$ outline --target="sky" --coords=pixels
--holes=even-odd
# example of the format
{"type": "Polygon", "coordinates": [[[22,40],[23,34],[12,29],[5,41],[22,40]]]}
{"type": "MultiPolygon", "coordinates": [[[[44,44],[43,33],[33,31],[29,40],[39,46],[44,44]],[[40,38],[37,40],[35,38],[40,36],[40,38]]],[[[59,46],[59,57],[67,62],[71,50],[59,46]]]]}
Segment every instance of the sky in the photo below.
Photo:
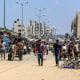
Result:
{"type": "MultiPolygon", "coordinates": [[[[25,26],[29,26],[28,25],[29,20],[37,20],[35,21],[39,22],[39,11],[37,10],[35,10],[35,8],[43,10],[41,9],[45,8],[47,9],[40,14],[44,15],[46,15],[41,17],[41,22],[45,21],[47,26],[49,26],[51,28],[55,27],[56,29],[56,34],[60,34],[71,33],[71,23],[75,16],[76,16],[76,12],[80,12],[80,0],[5,0],[6,2],[6,10],[5,14],[6,18],[5,20],[5,24],[9,29],[13,28],[13,24],[15,20],[16,21],[18,19],[20,19],[21,22],[22,18],[22,9],[21,5],[16,3],[16,1],[21,2],[19,3],[24,3],[28,1],[29,3],[30,4],[25,4],[24,7],[23,14],[24,12],[23,17],[23,23],[25,26]]],[[[0,27],[3,27],[4,25],[4,0],[0,0],[0,27]]]]}

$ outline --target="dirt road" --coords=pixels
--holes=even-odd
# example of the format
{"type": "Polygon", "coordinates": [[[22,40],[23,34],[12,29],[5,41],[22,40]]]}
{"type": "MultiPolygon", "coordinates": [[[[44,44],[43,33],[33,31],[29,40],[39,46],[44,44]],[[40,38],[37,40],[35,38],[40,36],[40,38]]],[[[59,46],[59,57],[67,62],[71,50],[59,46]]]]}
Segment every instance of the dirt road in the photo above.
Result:
{"type": "Polygon", "coordinates": [[[25,55],[23,61],[18,61],[17,57],[15,60],[16,61],[0,61],[0,80],[80,80],[80,70],[68,69],[60,69],[55,66],[55,60],[52,54],[51,53],[47,56],[47,60],[43,62],[45,63],[44,64],[43,67],[39,67],[37,63],[37,56],[32,55],[34,54],[29,55],[25,55]]]}

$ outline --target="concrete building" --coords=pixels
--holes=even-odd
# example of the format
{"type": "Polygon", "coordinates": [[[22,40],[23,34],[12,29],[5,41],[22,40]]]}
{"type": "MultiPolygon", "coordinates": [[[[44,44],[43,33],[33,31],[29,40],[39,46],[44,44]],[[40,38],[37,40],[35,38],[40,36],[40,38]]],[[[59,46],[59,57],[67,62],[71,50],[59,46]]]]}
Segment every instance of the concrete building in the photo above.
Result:
{"type": "MultiPolygon", "coordinates": [[[[30,19],[28,26],[23,26],[23,35],[28,38],[35,38],[44,37],[42,36],[50,37],[52,33],[51,29],[50,28],[46,28],[45,25],[45,23],[40,23],[40,29],[39,27],[39,23],[35,21],[31,21],[30,19]],[[39,33],[39,31],[40,31],[40,32],[39,33]]],[[[22,25],[20,21],[18,20],[14,22],[13,27],[13,31],[18,33],[22,33],[21,29],[22,31],[22,25]]]]}
{"type": "Polygon", "coordinates": [[[46,27],[45,30],[45,37],[47,38],[51,38],[52,36],[52,30],[48,27],[46,27]]]}
{"type": "Polygon", "coordinates": [[[72,22],[71,27],[71,31],[73,36],[77,37],[77,29],[76,20],[76,16],[72,22]]]}
{"type": "Polygon", "coordinates": [[[22,29],[22,24],[19,20],[18,18],[17,21],[14,21],[13,28],[13,32],[19,33],[23,34],[24,37],[27,37],[27,27],[24,26],[24,24],[22,29]],[[23,28],[23,32],[22,30],[23,28]]]}
{"type": "Polygon", "coordinates": [[[31,36],[36,38],[40,38],[39,37],[44,35],[45,23],[40,23],[40,29],[39,27],[39,23],[35,21],[31,21],[30,19],[29,24],[30,29],[31,27],[31,36]],[[39,31],[40,31],[40,32],[39,33],[39,31]]]}
{"type": "Polygon", "coordinates": [[[30,19],[29,23],[29,27],[27,27],[31,30],[30,33],[28,31],[28,35],[29,34],[31,34],[32,38],[39,38],[40,36],[43,37],[47,38],[51,38],[52,32],[52,30],[48,27],[45,26],[45,23],[40,23],[40,28],[39,27],[39,23],[35,22],[37,21],[31,21],[30,19]],[[39,34],[39,29],[40,29],[40,33],[39,34]]]}
{"type": "Polygon", "coordinates": [[[80,12],[78,12],[77,11],[76,16],[72,22],[71,27],[71,31],[74,37],[75,35],[76,38],[80,38],[80,12]]]}

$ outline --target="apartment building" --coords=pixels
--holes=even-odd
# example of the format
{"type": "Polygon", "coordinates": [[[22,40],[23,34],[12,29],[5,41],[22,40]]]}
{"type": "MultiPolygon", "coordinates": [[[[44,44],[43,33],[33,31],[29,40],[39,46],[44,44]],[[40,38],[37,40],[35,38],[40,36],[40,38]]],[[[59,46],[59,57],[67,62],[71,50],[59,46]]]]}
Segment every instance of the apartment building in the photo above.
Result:
{"type": "Polygon", "coordinates": [[[18,18],[16,22],[15,20],[13,26],[13,31],[17,33],[21,33],[24,37],[27,37],[27,27],[23,25],[23,26],[22,28],[22,24],[19,20],[18,18]],[[23,30],[23,31],[22,32],[22,30],[23,30]]]}
{"type": "Polygon", "coordinates": [[[45,37],[47,38],[51,38],[52,36],[52,30],[48,27],[46,27],[45,30],[45,37]]]}
{"type": "Polygon", "coordinates": [[[76,16],[72,22],[71,27],[71,31],[74,37],[75,35],[76,38],[80,38],[80,12],[78,12],[77,11],[76,16]]]}
{"type": "Polygon", "coordinates": [[[43,36],[44,34],[45,23],[39,23],[35,21],[31,21],[30,19],[29,24],[30,29],[31,27],[31,36],[34,37],[38,38],[39,36],[43,36]]]}
{"type": "Polygon", "coordinates": [[[13,31],[19,33],[23,34],[24,37],[31,38],[39,38],[44,36],[45,34],[47,38],[48,37],[50,36],[52,32],[50,28],[46,28],[45,23],[40,23],[39,25],[39,23],[35,21],[31,21],[30,19],[28,26],[24,26],[23,24],[23,32],[22,29],[22,24],[19,20],[18,18],[16,22],[15,20],[13,26],[13,31]]]}
{"type": "Polygon", "coordinates": [[[77,31],[76,20],[76,16],[72,22],[71,27],[71,31],[73,36],[77,37],[77,31]]]}

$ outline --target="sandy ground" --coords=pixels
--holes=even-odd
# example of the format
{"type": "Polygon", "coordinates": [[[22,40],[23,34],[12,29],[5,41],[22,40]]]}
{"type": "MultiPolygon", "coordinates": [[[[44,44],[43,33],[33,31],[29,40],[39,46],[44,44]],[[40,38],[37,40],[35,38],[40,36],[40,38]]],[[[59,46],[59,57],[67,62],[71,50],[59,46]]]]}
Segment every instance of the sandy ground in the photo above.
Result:
{"type": "Polygon", "coordinates": [[[47,59],[48,60],[44,61],[44,63],[43,67],[39,67],[37,63],[37,56],[34,56],[33,54],[31,55],[26,55],[24,56],[24,60],[22,61],[18,61],[18,59],[15,59],[15,61],[0,61],[0,80],[80,80],[80,70],[78,69],[61,69],[55,66],[55,60],[53,56],[52,55],[51,53],[48,57],[47,55],[47,59]]]}

